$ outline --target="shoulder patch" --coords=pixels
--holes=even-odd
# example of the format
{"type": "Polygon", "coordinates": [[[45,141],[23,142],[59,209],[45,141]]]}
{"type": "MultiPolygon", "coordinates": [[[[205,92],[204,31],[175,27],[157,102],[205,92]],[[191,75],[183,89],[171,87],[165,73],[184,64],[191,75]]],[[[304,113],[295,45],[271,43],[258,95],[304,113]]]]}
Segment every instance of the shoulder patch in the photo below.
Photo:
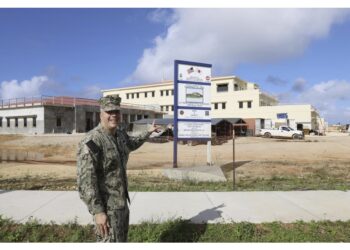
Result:
{"type": "Polygon", "coordinates": [[[99,147],[97,146],[93,140],[89,140],[89,141],[85,143],[90,150],[94,153],[96,154],[97,153],[100,151],[99,147]]]}

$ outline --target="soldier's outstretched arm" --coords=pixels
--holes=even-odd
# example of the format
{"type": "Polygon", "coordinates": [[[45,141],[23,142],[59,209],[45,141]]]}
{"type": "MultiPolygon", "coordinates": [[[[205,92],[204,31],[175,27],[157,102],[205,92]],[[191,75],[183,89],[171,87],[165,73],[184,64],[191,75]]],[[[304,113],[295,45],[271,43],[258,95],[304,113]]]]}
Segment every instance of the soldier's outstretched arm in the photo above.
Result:
{"type": "Polygon", "coordinates": [[[161,127],[155,125],[155,121],[153,119],[153,122],[151,126],[147,130],[143,132],[138,136],[128,136],[124,130],[124,132],[126,139],[127,146],[131,152],[132,151],[135,150],[141,146],[150,136],[153,132],[156,132],[161,129],[161,127]]]}
{"type": "Polygon", "coordinates": [[[96,170],[98,166],[98,153],[95,147],[95,151],[90,149],[88,145],[89,141],[87,142],[81,142],[78,149],[77,160],[78,189],[80,197],[87,205],[90,213],[94,215],[105,211],[101,198],[98,186],[98,179],[96,174],[96,170]]]}

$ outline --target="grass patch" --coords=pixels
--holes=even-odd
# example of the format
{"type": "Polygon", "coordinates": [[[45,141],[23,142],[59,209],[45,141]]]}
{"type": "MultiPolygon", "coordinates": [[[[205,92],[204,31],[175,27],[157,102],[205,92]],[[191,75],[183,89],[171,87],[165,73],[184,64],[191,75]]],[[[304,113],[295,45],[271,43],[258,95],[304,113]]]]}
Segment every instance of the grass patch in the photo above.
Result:
{"type": "Polygon", "coordinates": [[[16,224],[11,220],[7,219],[3,219],[0,215],[0,241],[3,242],[94,242],[95,238],[92,225],[83,226],[79,225],[75,222],[67,224],[62,225],[48,224],[41,224],[35,220],[28,222],[24,224],[16,224]]]}
{"type": "MultiPolygon", "coordinates": [[[[332,176],[324,173],[320,170],[312,174],[305,175],[301,177],[295,176],[273,176],[270,178],[254,178],[244,177],[236,178],[236,191],[282,191],[305,190],[350,190],[350,180],[344,176],[332,176]]],[[[188,180],[182,181],[173,180],[163,177],[155,177],[129,176],[129,191],[134,192],[160,191],[167,192],[190,192],[203,191],[213,192],[232,191],[233,187],[232,180],[224,182],[197,182],[188,180]]],[[[0,189],[7,190],[63,190],[61,191],[77,190],[77,186],[76,179],[63,179],[45,178],[31,177],[29,176],[25,178],[0,179],[0,189]]]]}
{"type": "MultiPolygon", "coordinates": [[[[316,222],[310,222],[282,223],[278,222],[255,224],[246,222],[225,224],[192,224],[189,220],[176,219],[162,223],[155,223],[145,222],[139,225],[131,225],[128,237],[130,242],[350,242],[350,221],[343,222],[339,221],[333,222],[328,221],[316,222]]],[[[10,220],[0,217],[0,242],[95,242],[95,237],[92,225],[83,226],[79,225],[75,222],[61,225],[49,224],[40,224],[36,221],[28,222],[24,224],[17,224],[10,220]]]]}
{"type": "Polygon", "coordinates": [[[199,182],[187,180],[182,181],[172,180],[168,178],[162,177],[149,177],[145,178],[141,176],[131,176],[128,181],[129,185],[129,191],[161,191],[174,192],[179,191],[177,192],[194,191],[228,191],[232,190],[232,182],[199,182]]]}
{"type": "Polygon", "coordinates": [[[63,190],[61,191],[70,190],[77,190],[77,183],[76,179],[70,178],[72,179],[60,179],[40,177],[34,177],[29,176],[22,178],[10,178],[12,179],[2,178],[0,180],[0,189],[7,190],[51,190],[56,191],[63,190]]]}
{"type": "Polygon", "coordinates": [[[340,190],[344,191],[350,189],[350,180],[346,180],[342,179],[329,177],[330,178],[323,178],[317,175],[310,175],[301,177],[285,176],[274,176],[271,178],[257,178],[253,179],[247,178],[241,179],[237,186],[236,190],[245,191],[290,191],[313,190],[340,190]]]}

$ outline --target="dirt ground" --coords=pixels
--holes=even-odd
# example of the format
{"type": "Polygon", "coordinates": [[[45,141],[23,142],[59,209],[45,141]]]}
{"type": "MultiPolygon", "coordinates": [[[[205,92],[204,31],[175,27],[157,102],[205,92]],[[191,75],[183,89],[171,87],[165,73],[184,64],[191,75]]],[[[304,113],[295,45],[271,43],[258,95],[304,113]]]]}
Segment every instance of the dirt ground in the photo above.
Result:
{"type": "MultiPolygon", "coordinates": [[[[346,134],[330,134],[326,136],[306,136],[305,140],[273,139],[257,137],[240,137],[235,139],[235,165],[238,176],[259,177],[286,176],[291,175],[302,176],[315,171],[327,171],[333,175],[338,175],[350,177],[350,136],[346,134]]],[[[0,179],[22,178],[29,177],[58,178],[56,179],[76,178],[76,152],[77,144],[85,134],[77,134],[75,135],[47,135],[25,136],[14,136],[0,135],[0,156],[2,160],[0,164],[0,179]]],[[[128,175],[160,175],[162,168],[172,168],[173,154],[173,142],[161,143],[146,143],[139,149],[131,153],[128,165],[128,175]]],[[[203,145],[192,146],[186,145],[178,145],[178,164],[179,168],[206,165],[207,158],[206,154],[207,146],[203,145]]],[[[232,176],[233,146],[232,140],[220,145],[212,146],[212,161],[214,165],[221,166],[227,177],[232,176]]]]}

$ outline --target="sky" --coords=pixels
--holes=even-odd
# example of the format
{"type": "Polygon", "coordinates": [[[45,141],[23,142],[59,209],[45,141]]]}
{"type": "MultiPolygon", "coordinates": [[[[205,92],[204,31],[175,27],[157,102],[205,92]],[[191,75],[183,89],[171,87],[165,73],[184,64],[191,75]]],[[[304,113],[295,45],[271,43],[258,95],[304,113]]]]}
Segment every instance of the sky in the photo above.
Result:
{"type": "Polygon", "coordinates": [[[87,9],[49,8],[18,8],[12,9],[0,8],[0,99],[46,95],[63,95],[90,98],[98,98],[101,94],[101,90],[156,82],[173,79],[173,68],[174,60],[186,60],[213,64],[213,76],[235,75],[244,80],[258,84],[262,91],[276,96],[282,104],[312,104],[330,124],[341,123],[350,123],[350,9],[343,8],[303,9],[278,8],[268,9],[211,8],[203,9],[189,8],[167,9],[143,8],[93,8],[87,9]]]}

